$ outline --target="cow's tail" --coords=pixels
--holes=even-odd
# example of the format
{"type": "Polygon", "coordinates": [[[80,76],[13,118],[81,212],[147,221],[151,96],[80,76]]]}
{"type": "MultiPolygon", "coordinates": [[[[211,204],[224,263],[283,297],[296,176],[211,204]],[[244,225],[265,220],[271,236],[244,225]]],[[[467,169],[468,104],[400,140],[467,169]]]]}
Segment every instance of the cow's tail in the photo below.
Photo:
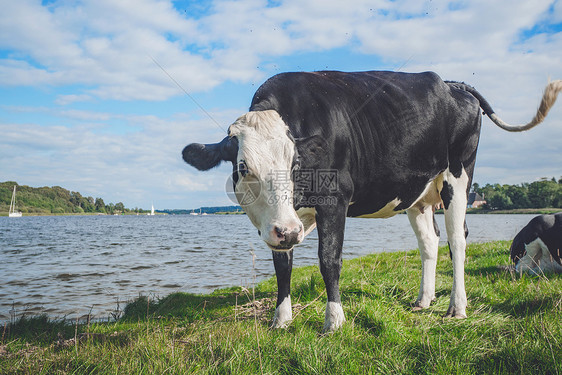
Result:
{"type": "Polygon", "coordinates": [[[554,104],[560,91],[562,91],[562,80],[556,80],[549,83],[546,87],[539,107],[533,119],[528,123],[524,125],[510,125],[497,116],[491,106],[479,92],[474,88],[464,83],[449,81],[445,81],[448,85],[468,92],[478,100],[483,111],[496,125],[505,130],[512,132],[519,132],[531,129],[543,121],[554,104]]]}

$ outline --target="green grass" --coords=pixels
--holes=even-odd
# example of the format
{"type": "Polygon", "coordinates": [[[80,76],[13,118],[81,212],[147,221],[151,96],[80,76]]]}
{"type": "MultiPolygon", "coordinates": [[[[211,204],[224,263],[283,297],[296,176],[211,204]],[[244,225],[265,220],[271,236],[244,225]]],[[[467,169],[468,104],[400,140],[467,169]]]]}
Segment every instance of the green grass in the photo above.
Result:
{"type": "Polygon", "coordinates": [[[321,335],[326,300],[323,282],[317,267],[307,267],[294,270],[292,292],[294,321],[287,330],[270,330],[269,325],[273,316],[276,285],[274,277],[256,286],[254,299],[251,291],[235,288],[218,291],[209,295],[173,294],[155,301],[142,297],[127,306],[123,318],[116,322],[74,326],[71,322],[50,321],[45,318],[25,318],[4,327],[0,344],[0,374],[179,374],[188,373],[309,374],[397,373],[460,374],[505,373],[562,374],[562,275],[535,277],[516,275],[497,267],[508,264],[509,241],[470,245],[467,250],[466,286],[469,303],[466,320],[444,319],[452,283],[452,269],[446,248],[440,249],[437,277],[437,300],[428,310],[411,312],[411,303],[416,299],[421,271],[418,251],[373,255],[345,262],[341,280],[342,299],[347,321],[337,333],[321,335]]]}

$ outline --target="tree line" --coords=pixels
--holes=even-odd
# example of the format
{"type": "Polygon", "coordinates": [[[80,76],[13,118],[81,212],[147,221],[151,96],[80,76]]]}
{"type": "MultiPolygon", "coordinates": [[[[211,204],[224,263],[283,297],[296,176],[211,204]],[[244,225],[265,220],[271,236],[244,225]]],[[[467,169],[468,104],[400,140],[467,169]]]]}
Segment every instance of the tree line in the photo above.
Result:
{"type": "Polygon", "coordinates": [[[482,196],[486,202],[482,207],[489,210],[506,210],[531,208],[535,209],[544,208],[558,208],[562,207],[562,177],[557,180],[553,177],[552,179],[544,178],[538,181],[516,185],[487,184],[482,187],[475,183],[472,186],[472,191],[482,196]]]}
{"type": "Polygon", "coordinates": [[[70,191],[59,186],[34,188],[24,185],[18,185],[16,182],[10,181],[0,183],[0,212],[8,212],[14,185],[17,185],[17,208],[24,213],[41,214],[96,213],[109,214],[130,213],[134,212],[138,213],[147,212],[137,208],[133,209],[126,208],[122,202],[106,204],[102,198],[84,197],[78,192],[70,191]]]}

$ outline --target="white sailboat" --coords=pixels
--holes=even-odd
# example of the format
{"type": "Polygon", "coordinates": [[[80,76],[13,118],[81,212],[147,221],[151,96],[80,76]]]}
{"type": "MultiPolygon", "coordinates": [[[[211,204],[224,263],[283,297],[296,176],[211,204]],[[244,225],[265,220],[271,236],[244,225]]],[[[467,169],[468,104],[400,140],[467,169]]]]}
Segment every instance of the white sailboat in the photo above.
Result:
{"type": "Polygon", "coordinates": [[[155,214],[154,205],[152,204],[151,208],[151,212],[146,215],[150,216],[154,216],[155,214]]]}
{"type": "Polygon", "coordinates": [[[9,212],[9,217],[22,217],[22,212],[16,211],[16,185],[14,185],[13,193],[10,205],[9,212]]]}
{"type": "Polygon", "coordinates": [[[197,213],[193,210],[191,210],[193,211],[189,214],[195,216],[200,215],[197,213]]]}

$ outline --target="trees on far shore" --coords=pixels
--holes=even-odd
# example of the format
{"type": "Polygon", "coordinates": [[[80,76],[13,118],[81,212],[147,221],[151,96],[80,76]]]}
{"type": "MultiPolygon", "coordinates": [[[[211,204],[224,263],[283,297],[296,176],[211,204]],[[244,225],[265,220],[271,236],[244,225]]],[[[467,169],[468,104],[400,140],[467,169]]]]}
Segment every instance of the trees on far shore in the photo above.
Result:
{"type": "Polygon", "coordinates": [[[17,206],[19,211],[30,214],[72,214],[91,213],[114,214],[127,213],[132,212],[141,213],[144,211],[137,208],[134,210],[127,209],[122,202],[105,204],[102,198],[84,197],[78,192],[70,191],[58,186],[36,188],[18,184],[12,181],[8,181],[0,183],[0,212],[7,212],[10,204],[13,186],[17,184],[17,206]]]}
{"type": "Polygon", "coordinates": [[[546,208],[558,208],[562,207],[562,177],[558,180],[554,179],[543,178],[531,183],[522,183],[518,185],[498,184],[487,184],[481,188],[476,182],[472,186],[472,191],[477,193],[484,197],[486,203],[481,207],[491,210],[506,210],[531,208],[535,209],[546,208]]]}

